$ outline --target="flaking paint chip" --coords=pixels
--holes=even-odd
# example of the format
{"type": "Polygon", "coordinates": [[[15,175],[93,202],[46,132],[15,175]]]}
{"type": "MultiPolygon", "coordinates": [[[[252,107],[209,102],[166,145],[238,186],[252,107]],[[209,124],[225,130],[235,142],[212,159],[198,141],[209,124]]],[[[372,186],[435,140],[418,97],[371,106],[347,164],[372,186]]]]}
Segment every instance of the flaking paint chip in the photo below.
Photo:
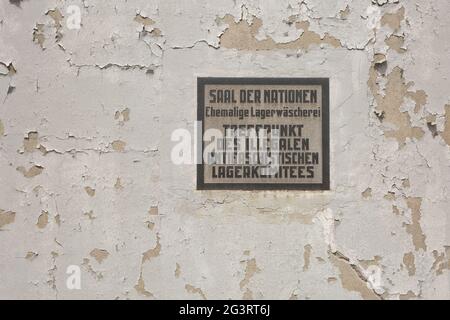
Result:
{"type": "Polygon", "coordinates": [[[25,259],[31,261],[32,261],[38,257],[38,253],[37,253],[30,251],[26,254],[25,259]]]}
{"type": "Polygon", "coordinates": [[[103,249],[94,248],[90,253],[90,256],[94,258],[97,262],[101,264],[104,260],[108,258],[109,254],[109,253],[107,250],[103,249]]]}
{"type": "Polygon", "coordinates": [[[49,217],[48,212],[43,211],[39,217],[38,218],[37,224],[36,224],[39,229],[43,229],[47,226],[49,221],[49,217]]]}
{"type": "Polygon", "coordinates": [[[86,193],[91,197],[94,197],[95,195],[95,189],[92,188],[88,186],[87,186],[84,188],[86,193]]]}
{"type": "Polygon", "coordinates": [[[143,25],[144,26],[149,26],[155,24],[155,21],[150,18],[143,15],[139,13],[135,15],[134,21],[135,21],[143,25]]]}
{"type": "Polygon", "coordinates": [[[126,142],[119,140],[115,140],[117,141],[112,142],[112,146],[113,150],[117,151],[118,152],[123,152],[125,150],[126,142]]]}
{"type": "Polygon", "coordinates": [[[1,229],[5,226],[13,223],[15,220],[16,213],[15,212],[7,211],[7,212],[1,209],[0,210],[0,229],[1,229]]]}
{"type": "Polygon", "coordinates": [[[30,179],[35,177],[41,174],[44,169],[42,166],[35,165],[28,169],[28,170],[22,166],[18,167],[17,170],[18,171],[23,174],[24,177],[30,179]]]}
{"type": "Polygon", "coordinates": [[[341,46],[340,40],[326,33],[323,38],[315,32],[310,30],[310,21],[299,21],[295,23],[296,28],[304,31],[297,39],[290,42],[282,43],[275,42],[271,37],[261,40],[256,37],[263,24],[261,19],[255,16],[253,16],[251,23],[241,18],[238,22],[235,22],[235,18],[231,15],[227,14],[220,20],[228,25],[228,27],[220,37],[220,46],[226,48],[249,51],[268,50],[280,49],[295,50],[301,49],[308,50],[309,47],[313,45],[328,45],[332,47],[337,48],[341,46]]]}
{"type": "Polygon", "coordinates": [[[362,193],[363,198],[367,199],[371,197],[372,195],[372,189],[369,187],[363,192],[362,193]]]}
{"type": "Polygon", "coordinates": [[[124,188],[121,181],[121,180],[119,176],[116,180],[116,182],[114,186],[114,187],[116,190],[120,190],[124,189],[124,188]]]}
{"type": "Polygon", "coordinates": [[[149,210],[149,214],[152,215],[156,215],[160,214],[157,212],[159,211],[158,206],[152,206],[149,210]]]}

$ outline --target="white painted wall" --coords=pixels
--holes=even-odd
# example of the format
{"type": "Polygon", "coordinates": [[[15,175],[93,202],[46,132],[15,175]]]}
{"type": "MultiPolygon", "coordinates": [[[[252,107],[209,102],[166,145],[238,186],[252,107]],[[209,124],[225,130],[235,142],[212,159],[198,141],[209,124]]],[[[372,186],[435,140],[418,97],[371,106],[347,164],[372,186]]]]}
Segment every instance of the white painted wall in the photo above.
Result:
{"type": "Polygon", "coordinates": [[[5,0],[0,3],[0,298],[67,299],[71,298],[236,299],[349,299],[450,298],[449,260],[450,236],[450,97],[449,92],[450,4],[447,0],[277,1],[238,0],[234,1],[62,0],[5,0]],[[175,166],[170,159],[172,131],[181,127],[192,131],[196,115],[196,80],[198,76],[330,77],[331,92],[331,192],[283,192],[195,191],[195,166],[175,166]],[[71,290],[66,286],[68,266],[80,266],[81,290],[71,290]]]}

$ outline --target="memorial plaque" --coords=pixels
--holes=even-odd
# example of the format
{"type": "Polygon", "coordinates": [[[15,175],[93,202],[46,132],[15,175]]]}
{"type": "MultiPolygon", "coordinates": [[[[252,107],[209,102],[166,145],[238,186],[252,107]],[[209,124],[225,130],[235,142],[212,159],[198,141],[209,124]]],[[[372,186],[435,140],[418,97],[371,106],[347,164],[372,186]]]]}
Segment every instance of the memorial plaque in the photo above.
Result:
{"type": "Polygon", "coordinates": [[[198,78],[198,121],[201,122],[202,138],[201,147],[202,163],[197,165],[197,189],[202,190],[226,189],[259,190],[329,190],[329,78],[198,78]]]}

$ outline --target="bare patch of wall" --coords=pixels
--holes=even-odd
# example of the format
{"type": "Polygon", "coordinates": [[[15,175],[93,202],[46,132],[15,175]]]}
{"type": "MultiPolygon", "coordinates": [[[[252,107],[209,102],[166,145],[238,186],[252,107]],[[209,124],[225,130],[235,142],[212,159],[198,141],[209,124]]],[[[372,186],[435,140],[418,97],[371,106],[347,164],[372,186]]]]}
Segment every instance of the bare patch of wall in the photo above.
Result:
{"type": "Polygon", "coordinates": [[[61,299],[96,298],[117,299],[449,299],[450,116],[449,61],[450,2],[444,1],[318,1],[261,1],[247,0],[203,2],[199,1],[134,0],[122,1],[73,1],[71,9],[66,1],[44,0],[0,2],[0,199],[0,298],[61,299]],[[196,118],[196,79],[200,76],[227,77],[330,77],[331,191],[321,192],[271,192],[197,191],[195,165],[178,166],[171,161],[172,133],[179,128],[193,132],[196,118]],[[71,289],[66,285],[70,266],[80,268],[81,289],[71,289]]]}

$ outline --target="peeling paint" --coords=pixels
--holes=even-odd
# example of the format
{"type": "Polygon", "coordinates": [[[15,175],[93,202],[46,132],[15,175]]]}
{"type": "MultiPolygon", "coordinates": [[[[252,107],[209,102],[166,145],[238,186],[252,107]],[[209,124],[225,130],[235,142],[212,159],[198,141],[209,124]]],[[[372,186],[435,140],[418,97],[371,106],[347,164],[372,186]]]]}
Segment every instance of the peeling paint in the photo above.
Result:
{"type": "Polygon", "coordinates": [[[143,25],[144,26],[149,26],[155,24],[155,21],[148,17],[143,16],[141,13],[137,13],[134,19],[134,20],[139,23],[143,25]]]}
{"type": "Polygon", "coordinates": [[[148,229],[153,231],[155,227],[156,224],[154,222],[146,221],[147,227],[148,229]]]}
{"type": "Polygon", "coordinates": [[[421,128],[412,126],[409,113],[400,110],[406,96],[412,97],[416,92],[407,91],[412,84],[410,83],[406,84],[403,75],[403,70],[397,66],[387,76],[387,82],[384,96],[379,93],[379,86],[377,82],[378,75],[373,63],[370,73],[370,77],[368,83],[369,87],[373,94],[377,103],[377,111],[383,114],[383,122],[389,123],[395,127],[395,129],[385,129],[385,136],[388,138],[395,138],[402,147],[405,143],[407,138],[419,140],[424,136],[424,132],[421,128]]]}
{"type": "Polygon", "coordinates": [[[22,166],[18,167],[17,170],[18,171],[23,174],[24,177],[30,179],[35,177],[39,175],[43,172],[44,168],[41,166],[35,165],[27,169],[22,166]]]}
{"type": "Polygon", "coordinates": [[[36,224],[39,229],[43,229],[47,226],[49,221],[49,217],[48,212],[43,211],[40,215],[36,224]]]}
{"type": "Polygon", "coordinates": [[[299,21],[295,23],[297,28],[303,30],[302,35],[297,39],[291,42],[285,43],[278,43],[269,37],[263,40],[259,40],[255,37],[262,25],[262,21],[256,17],[252,17],[252,22],[250,23],[244,20],[240,20],[236,23],[234,17],[230,15],[225,15],[222,20],[225,23],[229,26],[220,38],[220,43],[221,47],[242,50],[258,50],[291,49],[302,49],[307,50],[310,46],[315,45],[325,44],[335,48],[340,47],[341,45],[339,40],[328,34],[326,34],[322,39],[319,34],[309,30],[310,24],[308,21],[299,21]]]}
{"type": "Polygon", "coordinates": [[[119,140],[115,140],[117,141],[112,142],[112,144],[111,144],[114,151],[121,152],[123,152],[124,151],[126,146],[126,142],[119,140]]]}
{"type": "Polygon", "coordinates": [[[360,264],[362,268],[367,269],[371,266],[379,266],[381,261],[382,261],[382,257],[378,256],[376,256],[372,259],[368,260],[358,260],[359,265],[360,264]]]}
{"type": "Polygon", "coordinates": [[[62,226],[61,225],[61,216],[58,214],[54,216],[54,220],[58,227],[62,226]]]}
{"type": "Polygon", "coordinates": [[[44,32],[44,29],[45,25],[43,24],[36,24],[36,25],[33,32],[33,41],[37,43],[42,49],[45,49],[44,44],[44,43],[46,39],[44,32]]]}
{"type": "Polygon", "coordinates": [[[15,212],[7,211],[0,209],[0,229],[1,231],[3,227],[10,224],[14,223],[16,215],[16,213],[15,212]]]}
{"type": "Polygon", "coordinates": [[[201,299],[207,300],[206,296],[200,288],[197,288],[189,284],[186,284],[185,287],[186,291],[192,294],[198,294],[203,298],[201,299]]]}
{"type": "Polygon", "coordinates": [[[59,9],[56,8],[48,11],[47,11],[46,15],[50,16],[53,20],[54,22],[54,26],[56,30],[56,34],[55,38],[57,42],[61,40],[62,36],[63,36],[61,32],[62,26],[61,21],[62,23],[63,17],[63,16],[59,10],[59,9]]]}
{"type": "Polygon", "coordinates": [[[370,187],[368,188],[364,191],[362,193],[363,198],[365,198],[366,199],[371,197],[372,195],[372,190],[370,187]]]}
{"type": "Polygon", "coordinates": [[[311,252],[312,248],[311,245],[308,245],[304,246],[304,262],[303,271],[307,271],[309,269],[310,265],[311,252]]]}
{"type": "Polygon", "coordinates": [[[411,211],[411,223],[405,225],[407,232],[411,235],[414,246],[417,252],[420,248],[427,252],[427,247],[425,241],[427,236],[423,233],[420,222],[421,218],[421,211],[422,199],[415,197],[410,197],[405,199],[408,207],[411,211]]]}
{"type": "Polygon", "coordinates": [[[9,0],[10,3],[15,5],[20,8],[21,7],[21,3],[26,0],[9,0]]]}
{"type": "Polygon", "coordinates": [[[0,61],[0,75],[4,76],[8,76],[10,77],[14,76],[17,72],[12,62],[8,63],[5,63],[0,61]]]}
{"type": "Polygon", "coordinates": [[[27,135],[27,137],[25,137],[23,143],[23,147],[25,151],[30,153],[36,151],[37,148],[39,143],[38,140],[39,136],[37,132],[29,132],[27,135]]]}
{"type": "Polygon", "coordinates": [[[87,272],[97,281],[99,281],[103,279],[104,277],[102,272],[98,272],[94,270],[94,269],[90,263],[90,259],[84,257],[82,265],[86,268],[87,272]]]}
{"type": "Polygon", "coordinates": [[[394,31],[398,31],[400,29],[402,21],[405,19],[405,9],[403,6],[395,12],[393,13],[385,13],[381,19],[381,25],[384,26],[386,25],[394,31]]]}
{"type": "Polygon", "coordinates": [[[413,291],[409,290],[406,294],[400,294],[399,297],[400,300],[410,300],[418,297],[416,295],[413,291]]]}
{"type": "Polygon", "coordinates": [[[157,234],[157,241],[155,247],[143,253],[142,258],[142,263],[149,261],[154,258],[159,256],[161,251],[160,237],[157,234]]]}
{"type": "Polygon", "coordinates": [[[445,128],[443,132],[442,133],[442,137],[446,143],[446,144],[450,146],[450,105],[446,105],[445,108],[445,128]]]}
{"type": "Polygon", "coordinates": [[[450,258],[449,254],[450,250],[450,247],[447,247],[445,251],[445,252],[439,254],[437,250],[433,250],[433,256],[435,260],[432,267],[432,270],[435,270],[437,276],[444,274],[445,269],[446,270],[450,270],[450,258]]]}
{"type": "Polygon", "coordinates": [[[114,184],[114,188],[117,190],[123,190],[124,188],[124,186],[123,186],[120,178],[119,177],[116,179],[116,183],[114,184]]]}
{"type": "Polygon", "coordinates": [[[30,251],[28,252],[27,253],[25,257],[25,259],[31,261],[35,260],[38,256],[38,253],[37,253],[30,251]]]}
{"type": "Polygon", "coordinates": [[[153,297],[153,294],[145,289],[145,283],[143,279],[142,272],[140,275],[137,283],[134,287],[138,294],[142,295],[146,297],[153,297]]]}
{"type": "Polygon", "coordinates": [[[404,37],[395,35],[391,35],[390,37],[385,40],[385,42],[389,47],[390,49],[394,50],[398,53],[405,53],[406,51],[406,49],[404,47],[404,37]]]}
{"type": "Polygon", "coordinates": [[[88,217],[89,220],[95,220],[96,218],[94,214],[93,210],[90,211],[83,214],[87,217],[88,217]]]}
{"type": "Polygon", "coordinates": [[[248,288],[246,288],[246,290],[243,295],[242,299],[245,300],[252,300],[254,299],[253,294],[253,292],[248,288]]]}
{"type": "Polygon", "coordinates": [[[380,296],[372,290],[368,288],[367,284],[368,283],[361,279],[361,273],[358,273],[355,268],[353,268],[347,258],[341,256],[336,254],[330,254],[330,259],[334,266],[336,266],[339,271],[339,278],[344,289],[360,294],[363,299],[368,300],[380,300],[380,296]]]}
{"type": "Polygon", "coordinates": [[[92,188],[88,186],[87,185],[84,189],[87,194],[91,197],[94,197],[95,195],[95,191],[96,193],[95,189],[92,188]]]}
{"type": "Polygon", "coordinates": [[[350,7],[348,4],[344,10],[340,10],[339,14],[340,18],[340,19],[345,20],[349,17],[351,10],[350,11],[350,7]]]}
{"type": "Polygon", "coordinates": [[[181,273],[181,268],[179,264],[177,262],[176,264],[176,268],[174,272],[175,277],[178,278],[180,277],[181,273]]]}
{"type": "Polygon", "coordinates": [[[253,299],[253,293],[251,289],[247,287],[249,284],[251,280],[256,274],[261,272],[261,269],[257,266],[255,257],[251,259],[245,261],[245,265],[244,278],[240,281],[239,286],[242,291],[245,287],[245,291],[242,298],[242,299],[247,300],[253,299]]]}
{"type": "Polygon", "coordinates": [[[120,126],[121,125],[124,125],[124,123],[129,121],[130,119],[130,109],[128,108],[126,108],[121,111],[116,111],[114,118],[119,121],[120,126]]]}
{"type": "Polygon", "coordinates": [[[403,263],[407,269],[408,271],[408,275],[410,276],[414,276],[416,272],[415,262],[415,258],[414,253],[410,252],[409,253],[405,253],[403,257],[403,263]]]}
{"type": "Polygon", "coordinates": [[[159,211],[157,206],[152,206],[149,210],[149,212],[148,210],[149,215],[155,216],[159,214],[159,211]]]}
{"type": "Polygon", "coordinates": [[[108,258],[109,254],[108,250],[95,248],[95,249],[92,250],[89,255],[92,257],[100,264],[106,259],[108,258]]]}

